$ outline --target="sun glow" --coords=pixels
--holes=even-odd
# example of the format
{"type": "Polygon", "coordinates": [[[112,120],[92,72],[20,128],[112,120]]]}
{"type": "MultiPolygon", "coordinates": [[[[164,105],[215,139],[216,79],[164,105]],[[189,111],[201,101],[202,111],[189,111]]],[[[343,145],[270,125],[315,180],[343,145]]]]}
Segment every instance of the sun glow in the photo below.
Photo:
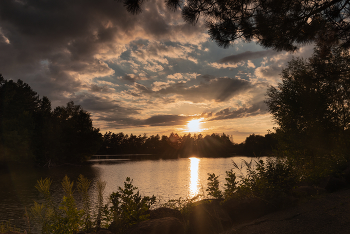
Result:
{"type": "Polygon", "coordinates": [[[193,132],[191,133],[197,132],[201,132],[202,130],[201,125],[203,118],[199,119],[194,119],[188,122],[187,127],[189,132],[193,132]]]}
{"type": "Polygon", "coordinates": [[[198,177],[199,169],[199,165],[200,159],[192,157],[188,159],[190,159],[190,171],[191,175],[190,180],[190,196],[192,197],[196,196],[199,192],[199,185],[198,187],[199,182],[198,177]]]}

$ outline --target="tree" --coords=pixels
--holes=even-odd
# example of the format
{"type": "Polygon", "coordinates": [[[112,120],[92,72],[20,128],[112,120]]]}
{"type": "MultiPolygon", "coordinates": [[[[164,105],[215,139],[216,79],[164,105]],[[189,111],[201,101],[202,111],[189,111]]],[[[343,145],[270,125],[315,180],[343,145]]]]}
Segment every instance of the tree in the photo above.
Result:
{"type": "Polygon", "coordinates": [[[341,142],[346,141],[350,125],[350,55],[348,50],[344,50],[338,47],[333,47],[327,54],[320,57],[321,50],[317,47],[312,57],[307,60],[296,58],[289,62],[288,67],[282,71],[282,82],[276,87],[270,87],[267,94],[268,98],[266,101],[267,105],[276,122],[280,126],[279,135],[284,135],[289,144],[308,151],[308,154],[313,156],[334,150],[341,142]]]}
{"type": "MultiPolygon", "coordinates": [[[[204,17],[208,28],[208,32],[212,39],[216,41],[218,45],[226,48],[233,42],[239,39],[243,39],[248,42],[254,40],[264,47],[279,50],[295,51],[301,45],[309,43],[316,42],[321,45],[337,44],[339,42],[342,47],[346,48],[350,48],[350,1],[347,0],[244,0],[166,0],[166,3],[169,8],[175,10],[181,8],[183,19],[187,22],[194,24],[197,22],[200,16],[204,17]]],[[[141,12],[142,5],[146,0],[118,0],[123,2],[129,12],[136,14],[141,12]]]]}
{"type": "Polygon", "coordinates": [[[20,80],[16,82],[12,80],[5,80],[0,73],[0,155],[0,159],[7,160],[9,159],[14,160],[18,160],[26,158],[32,158],[33,156],[32,152],[33,148],[33,138],[36,127],[35,116],[40,110],[40,103],[44,100],[40,100],[39,95],[27,84],[20,80]]]}
{"type": "Polygon", "coordinates": [[[91,118],[89,113],[82,109],[81,105],[75,105],[73,101],[67,103],[66,107],[62,106],[56,107],[53,112],[53,118],[56,137],[56,146],[53,152],[55,155],[54,160],[61,162],[81,162],[87,159],[98,150],[102,142],[102,136],[99,132],[99,129],[93,127],[91,118]]]}

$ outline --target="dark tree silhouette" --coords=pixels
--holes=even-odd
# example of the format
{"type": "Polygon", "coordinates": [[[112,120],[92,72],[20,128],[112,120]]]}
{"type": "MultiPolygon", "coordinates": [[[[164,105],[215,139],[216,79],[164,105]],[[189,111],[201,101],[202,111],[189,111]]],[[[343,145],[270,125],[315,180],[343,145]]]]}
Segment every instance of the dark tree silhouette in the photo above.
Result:
{"type": "MultiPolygon", "coordinates": [[[[350,48],[350,7],[349,0],[316,0],[312,1],[306,0],[186,0],[166,0],[166,5],[173,10],[182,9],[182,15],[185,21],[195,24],[201,16],[205,18],[209,33],[212,39],[216,41],[219,46],[228,47],[230,43],[238,39],[243,39],[247,41],[255,40],[265,48],[272,48],[278,50],[294,51],[301,45],[308,43],[315,42],[321,45],[326,45],[340,43],[341,47],[350,48]]],[[[118,0],[123,2],[129,12],[136,14],[142,12],[142,5],[146,0],[118,0]]]]}
{"type": "Polygon", "coordinates": [[[53,112],[53,118],[56,137],[57,142],[55,151],[54,152],[56,156],[55,159],[61,162],[82,162],[87,159],[98,150],[100,146],[101,134],[99,133],[99,129],[94,128],[89,113],[82,109],[81,105],[75,105],[73,101],[71,101],[64,107],[56,107],[53,112]]]}
{"type": "Polygon", "coordinates": [[[0,74],[0,160],[22,161],[23,162],[34,161],[42,165],[53,163],[79,162],[83,161],[98,150],[101,139],[102,139],[98,129],[94,128],[89,114],[78,105],[74,105],[74,102],[69,102],[66,107],[58,107],[51,111],[51,101],[46,97],[40,99],[38,94],[27,84],[20,80],[16,82],[9,80],[5,80],[0,74]]]}
{"type": "Polygon", "coordinates": [[[12,159],[17,158],[27,159],[33,157],[32,150],[33,149],[32,140],[34,135],[34,131],[36,127],[35,115],[40,111],[41,101],[37,93],[33,91],[29,85],[20,80],[16,82],[11,80],[7,81],[0,74],[0,143],[1,157],[11,157],[12,159]]]}
{"type": "Polygon", "coordinates": [[[349,138],[344,135],[349,131],[350,121],[350,56],[349,52],[338,47],[334,47],[325,55],[320,56],[321,51],[317,48],[311,58],[307,60],[297,58],[292,60],[282,72],[282,83],[275,87],[271,87],[268,91],[267,105],[275,120],[280,127],[279,132],[284,134],[289,145],[293,144],[301,149],[307,149],[310,155],[316,155],[324,152],[328,152],[345,140],[349,138]]]}

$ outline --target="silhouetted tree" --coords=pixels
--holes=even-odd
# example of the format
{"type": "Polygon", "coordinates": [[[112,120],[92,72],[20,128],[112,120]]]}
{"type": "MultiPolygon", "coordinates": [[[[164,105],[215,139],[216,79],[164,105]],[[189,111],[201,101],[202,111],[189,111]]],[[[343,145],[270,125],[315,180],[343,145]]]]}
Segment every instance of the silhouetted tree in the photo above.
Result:
{"type": "Polygon", "coordinates": [[[102,139],[98,129],[94,128],[89,113],[82,109],[80,105],[75,105],[73,101],[71,101],[65,106],[56,107],[53,112],[54,124],[57,142],[54,153],[56,154],[55,160],[62,162],[81,162],[87,159],[99,149],[102,139]]]}
{"type": "Polygon", "coordinates": [[[32,141],[36,127],[36,124],[34,115],[40,111],[40,105],[41,101],[37,93],[31,89],[29,85],[20,80],[16,82],[11,80],[7,81],[0,74],[0,144],[2,156],[6,155],[10,157],[17,157],[22,159],[34,157],[32,153],[33,147],[32,141]]]}
{"type": "Polygon", "coordinates": [[[98,149],[101,138],[99,130],[92,127],[92,121],[89,114],[80,107],[71,102],[68,103],[66,107],[58,107],[51,111],[51,101],[46,97],[40,99],[38,94],[27,84],[20,80],[16,82],[11,80],[7,81],[0,74],[0,159],[7,160],[15,160],[24,162],[27,161],[35,161],[42,165],[49,163],[81,162],[92,154],[98,149]]]}
{"type": "MultiPolygon", "coordinates": [[[[183,19],[187,22],[194,24],[197,22],[200,16],[204,17],[210,34],[211,38],[215,40],[219,46],[228,47],[230,43],[238,39],[243,39],[247,41],[255,40],[264,47],[279,50],[295,51],[298,46],[313,42],[317,42],[321,45],[335,44],[339,42],[342,47],[350,48],[350,5],[348,0],[317,0],[313,1],[303,0],[222,0],[167,0],[165,1],[169,8],[175,10],[181,8],[183,19]]],[[[141,12],[141,6],[144,0],[119,0],[123,2],[129,12],[136,14],[141,12]]]]}
{"type": "Polygon", "coordinates": [[[316,49],[314,54],[310,59],[306,60],[298,58],[292,60],[282,72],[282,82],[276,87],[271,87],[268,91],[268,98],[266,102],[270,111],[277,123],[280,127],[279,134],[284,136],[284,142],[289,146],[293,145],[301,150],[307,150],[309,155],[315,156],[334,149],[335,147],[348,139],[345,135],[350,125],[350,108],[349,104],[350,98],[350,56],[349,52],[338,47],[333,47],[327,54],[323,54],[320,58],[321,49],[316,49]]]}

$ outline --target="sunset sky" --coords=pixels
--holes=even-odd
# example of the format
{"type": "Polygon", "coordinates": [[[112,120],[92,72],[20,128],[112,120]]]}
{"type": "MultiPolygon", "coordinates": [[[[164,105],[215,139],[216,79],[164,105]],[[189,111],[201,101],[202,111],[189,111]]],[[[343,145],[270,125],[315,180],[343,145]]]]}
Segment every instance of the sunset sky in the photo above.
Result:
{"type": "Polygon", "coordinates": [[[22,80],[27,83],[41,96],[46,96],[52,101],[52,107],[64,105],[71,100],[92,114],[93,124],[103,132],[109,131],[117,133],[122,132],[127,134],[168,135],[172,132],[183,134],[188,133],[187,122],[197,118],[201,123],[198,131],[204,134],[224,133],[232,136],[234,142],[239,143],[252,133],[264,135],[275,126],[264,102],[267,88],[279,82],[281,70],[292,57],[309,57],[313,51],[312,45],[304,47],[294,54],[267,50],[254,43],[237,42],[227,49],[219,48],[209,37],[202,21],[195,25],[188,25],[182,20],[180,11],[174,12],[167,10],[163,0],[153,0],[147,1],[141,14],[135,16],[128,13],[120,2],[110,0],[0,0],[0,72],[5,79],[22,80]]]}

